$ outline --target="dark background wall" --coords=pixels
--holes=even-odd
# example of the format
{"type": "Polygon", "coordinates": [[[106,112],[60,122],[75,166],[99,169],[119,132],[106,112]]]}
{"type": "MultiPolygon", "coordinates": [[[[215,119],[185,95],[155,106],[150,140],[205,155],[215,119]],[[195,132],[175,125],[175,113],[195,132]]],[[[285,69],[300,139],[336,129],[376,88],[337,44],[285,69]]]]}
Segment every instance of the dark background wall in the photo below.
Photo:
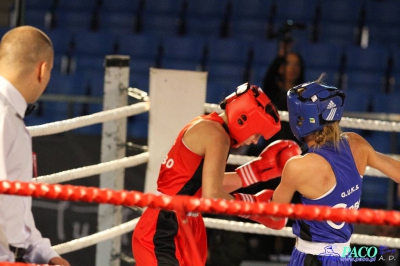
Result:
{"type": "MultiPolygon", "coordinates": [[[[98,204],[76,202],[39,199],[34,199],[33,210],[37,227],[44,237],[50,238],[53,245],[62,243],[98,232],[97,227],[97,216],[98,204]]],[[[85,135],[70,133],[63,133],[61,134],[33,138],[33,150],[37,153],[38,163],[38,175],[40,176],[100,163],[101,141],[101,137],[96,135],[85,135]]],[[[93,246],[63,255],[73,266],[82,266],[95,265],[95,256],[96,248],[93,246]]],[[[144,181],[146,166],[142,165],[131,168],[125,170],[125,188],[129,190],[137,190],[142,191],[144,187],[144,181]]],[[[99,187],[99,177],[98,175],[67,182],[67,184],[99,187]]],[[[131,238],[132,232],[125,234],[122,238],[122,252],[131,257],[132,257],[131,246],[131,238]]],[[[139,216],[138,212],[127,207],[123,209],[123,217],[124,223],[139,216]]],[[[138,151],[128,149],[126,156],[136,155],[138,151]]],[[[140,140],[129,139],[136,143],[144,143],[140,140]]],[[[122,261],[120,265],[133,265],[122,261]]]]}

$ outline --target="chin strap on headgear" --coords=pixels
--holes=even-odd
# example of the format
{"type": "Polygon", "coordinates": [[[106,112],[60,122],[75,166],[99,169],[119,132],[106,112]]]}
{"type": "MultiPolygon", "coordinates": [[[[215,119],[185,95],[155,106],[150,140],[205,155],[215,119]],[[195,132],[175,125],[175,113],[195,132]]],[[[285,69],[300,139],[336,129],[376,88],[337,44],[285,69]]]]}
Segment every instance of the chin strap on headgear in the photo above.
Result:
{"type": "Polygon", "coordinates": [[[344,92],[334,87],[319,84],[314,82],[299,85],[289,90],[287,94],[287,103],[289,115],[289,121],[290,127],[293,133],[298,140],[301,141],[303,137],[320,130],[326,125],[341,120],[343,112],[345,95],[344,92]]]}
{"type": "Polygon", "coordinates": [[[262,135],[267,140],[277,133],[281,128],[279,115],[275,107],[265,93],[257,86],[246,83],[239,86],[236,91],[224,99],[220,104],[221,108],[225,110],[228,120],[228,126],[232,142],[232,146],[240,144],[253,135],[258,134],[262,135]]]}

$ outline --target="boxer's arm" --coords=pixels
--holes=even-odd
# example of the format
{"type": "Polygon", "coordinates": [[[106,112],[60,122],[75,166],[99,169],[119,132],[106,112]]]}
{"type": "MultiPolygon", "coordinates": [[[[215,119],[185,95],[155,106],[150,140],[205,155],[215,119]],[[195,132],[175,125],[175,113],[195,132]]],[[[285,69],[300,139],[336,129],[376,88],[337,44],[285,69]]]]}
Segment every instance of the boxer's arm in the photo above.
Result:
{"type": "Polygon", "coordinates": [[[242,187],[242,181],[238,174],[235,172],[226,172],[224,175],[223,184],[223,188],[225,192],[230,193],[242,187]]]}

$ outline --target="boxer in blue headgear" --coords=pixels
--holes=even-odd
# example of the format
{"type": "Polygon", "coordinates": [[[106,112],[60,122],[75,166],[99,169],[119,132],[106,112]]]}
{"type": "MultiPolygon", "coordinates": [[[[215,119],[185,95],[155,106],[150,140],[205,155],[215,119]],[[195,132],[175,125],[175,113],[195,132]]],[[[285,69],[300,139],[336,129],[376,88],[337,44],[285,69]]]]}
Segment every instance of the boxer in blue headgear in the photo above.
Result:
{"type": "MultiPolygon", "coordinates": [[[[334,208],[340,208],[359,209],[363,176],[367,166],[377,169],[398,183],[400,182],[400,162],[378,152],[362,137],[356,133],[348,132],[342,133],[339,125],[343,112],[346,97],[342,91],[334,87],[323,85],[321,81],[322,76],[317,81],[299,85],[289,90],[287,97],[290,127],[293,133],[298,139],[305,142],[310,149],[306,154],[292,157],[285,165],[281,176],[281,180],[272,197],[272,202],[281,203],[289,203],[296,191],[300,193],[302,203],[306,205],[315,205],[330,206],[334,208]]],[[[333,265],[352,265],[352,261],[345,257],[350,245],[350,239],[354,228],[352,224],[343,222],[296,220],[293,225],[293,232],[297,237],[296,242],[289,265],[294,266],[333,265]],[[332,247],[332,252],[326,252],[328,246],[332,247]],[[331,255],[339,253],[341,257],[331,255]]]]}

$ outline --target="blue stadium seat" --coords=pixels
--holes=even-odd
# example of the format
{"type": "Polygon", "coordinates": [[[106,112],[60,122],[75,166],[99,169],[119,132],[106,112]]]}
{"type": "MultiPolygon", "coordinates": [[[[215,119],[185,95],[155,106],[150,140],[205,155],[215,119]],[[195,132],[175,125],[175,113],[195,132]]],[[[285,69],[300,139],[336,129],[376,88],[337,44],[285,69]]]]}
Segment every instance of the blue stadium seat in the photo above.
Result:
{"type": "Polygon", "coordinates": [[[84,80],[82,75],[65,75],[58,73],[54,72],[51,76],[49,83],[45,91],[45,93],[51,94],[72,95],[84,95],[84,90],[83,88],[84,84],[84,80]]]}
{"type": "Polygon", "coordinates": [[[353,43],[354,37],[355,24],[343,23],[339,21],[334,23],[322,20],[320,26],[320,41],[324,43],[327,43],[339,45],[347,45],[353,43]]]}
{"type": "Polygon", "coordinates": [[[400,114],[400,104],[399,106],[400,100],[400,94],[398,91],[394,91],[394,92],[386,94],[382,93],[383,92],[374,94],[374,112],[392,113],[399,114],[400,114]]]}
{"type": "Polygon", "coordinates": [[[61,55],[65,54],[69,47],[69,45],[72,39],[73,34],[70,31],[57,29],[49,29],[51,30],[46,30],[44,31],[49,37],[53,44],[53,46],[55,54],[61,54],[61,55]]]}
{"type": "Polygon", "coordinates": [[[167,60],[173,60],[175,59],[185,61],[190,61],[194,62],[199,63],[202,57],[205,44],[205,39],[200,37],[168,37],[163,40],[164,54],[163,58],[167,60]]]}
{"type": "Polygon", "coordinates": [[[45,18],[46,14],[48,11],[44,9],[37,9],[33,10],[26,10],[24,20],[24,24],[27,25],[33,26],[43,30],[45,27],[45,18]]]}
{"type": "Polygon", "coordinates": [[[131,55],[131,62],[135,60],[142,59],[149,60],[153,63],[157,53],[160,45],[160,41],[159,37],[149,34],[139,34],[135,35],[128,35],[124,37],[119,39],[119,53],[125,55],[131,55]]]}
{"type": "Polygon", "coordinates": [[[389,192],[389,179],[385,178],[376,177],[368,176],[364,176],[363,181],[361,201],[361,207],[366,208],[377,208],[382,209],[386,208],[387,204],[387,196],[389,192]]]}
{"type": "Polygon", "coordinates": [[[261,19],[241,18],[237,18],[232,21],[232,37],[238,39],[243,39],[253,41],[258,41],[263,40],[266,35],[266,23],[265,19],[261,19]]]}
{"type": "Polygon", "coordinates": [[[72,31],[77,32],[75,31],[89,30],[90,26],[92,12],[91,10],[79,11],[75,11],[63,12],[62,10],[58,10],[56,13],[56,28],[61,29],[72,31]]]}
{"type": "Polygon", "coordinates": [[[109,55],[114,53],[114,45],[116,45],[117,40],[116,36],[109,32],[102,31],[98,32],[87,31],[83,30],[84,31],[79,31],[74,34],[75,47],[74,51],[74,55],[78,56],[82,55],[101,56],[109,55]]]}
{"type": "Polygon", "coordinates": [[[312,0],[304,0],[300,1],[296,0],[282,0],[277,2],[277,19],[282,20],[291,20],[295,23],[307,23],[311,22],[314,15],[315,5],[316,1],[312,0]]]}
{"type": "Polygon", "coordinates": [[[208,38],[207,43],[209,51],[209,55],[208,59],[210,64],[217,63],[231,63],[239,65],[242,68],[248,58],[249,48],[250,48],[248,42],[237,39],[228,39],[208,38]]]}
{"type": "Polygon", "coordinates": [[[0,38],[3,37],[4,34],[10,30],[12,29],[8,27],[0,27],[0,35],[1,37],[0,38]]]}
{"type": "Polygon", "coordinates": [[[51,8],[56,4],[56,1],[54,0],[28,0],[30,1],[25,1],[25,10],[43,10],[47,11],[51,8]]]}
{"type": "Polygon", "coordinates": [[[187,20],[187,34],[190,35],[194,36],[211,37],[219,37],[220,35],[222,18],[217,16],[208,18],[206,17],[194,15],[188,15],[187,20]]]}
{"type": "Polygon", "coordinates": [[[342,54],[342,50],[340,46],[328,44],[329,43],[319,43],[315,44],[311,43],[303,43],[300,49],[300,53],[303,57],[306,69],[311,68],[320,68],[321,72],[332,70],[337,70],[339,66],[341,54],[342,54]]]}
{"type": "Polygon", "coordinates": [[[365,49],[356,46],[348,45],[346,47],[347,61],[347,65],[348,71],[358,70],[361,71],[375,71],[381,73],[383,73],[386,68],[389,54],[388,50],[384,47],[369,47],[365,49]]]}
{"type": "Polygon", "coordinates": [[[101,73],[104,75],[105,68],[104,65],[105,60],[105,56],[97,55],[98,56],[89,55],[85,55],[81,54],[81,55],[75,57],[76,65],[76,72],[78,73],[82,72],[83,73],[87,72],[89,73],[93,72],[97,73],[101,73]]]}
{"type": "Polygon", "coordinates": [[[278,45],[277,41],[273,40],[274,41],[260,41],[252,42],[251,45],[252,49],[253,47],[254,55],[254,66],[256,67],[260,67],[264,69],[268,68],[269,64],[270,65],[277,55],[278,49],[278,45]]]}
{"type": "Polygon", "coordinates": [[[365,91],[359,88],[350,88],[345,90],[346,97],[345,100],[345,109],[343,109],[347,112],[367,112],[369,108],[369,105],[373,105],[373,96],[369,91],[365,91]]]}
{"type": "Polygon", "coordinates": [[[149,91],[149,68],[148,68],[146,73],[141,75],[140,75],[134,71],[131,71],[130,74],[130,79],[129,83],[131,87],[135,87],[139,89],[148,93],[149,91]]]}
{"type": "Polygon", "coordinates": [[[389,26],[384,26],[377,24],[371,24],[368,26],[369,30],[369,44],[372,45],[391,46],[391,43],[395,45],[400,43],[400,35],[398,34],[400,31],[400,25],[399,23],[397,24],[393,24],[389,26]]]}
{"type": "Polygon", "coordinates": [[[129,137],[138,138],[147,138],[148,136],[148,130],[149,116],[148,112],[146,112],[129,118],[128,120],[127,129],[127,134],[129,137]]]}
{"type": "Polygon", "coordinates": [[[156,14],[173,16],[177,16],[182,9],[183,1],[184,0],[153,0],[149,1],[145,2],[144,14],[151,14],[149,15],[156,14]]]}
{"type": "Polygon", "coordinates": [[[244,65],[235,64],[221,63],[213,63],[208,66],[208,81],[211,83],[217,83],[225,87],[227,91],[231,91],[238,86],[244,83],[244,69],[245,71],[244,65]]]}
{"type": "Polygon", "coordinates": [[[199,62],[191,61],[185,61],[173,59],[164,59],[162,64],[162,68],[167,69],[186,70],[192,71],[196,71],[200,69],[200,65],[199,62]]]}
{"type": "Polygon", "coordinates": [[[336,72],[334,69],[318,68],[320,67],[314,68],[308,67],[308,65],[306,65],[305,72],[305,82],[317,80],[322,73],[326,73],[325,74],[324,82],[329,85],[336,85],[336,72]]]}
{"type": "Polygon", "coordinates": [[[207,83],[206,94],[206,103],[212,103],[217,104],[221,102],[225,97],[229,95],[233,90],[234,89],[230,88],[230,93],[226,85],[218,83],[217,81],[210,80],[209,79],[207,83]]]}
{"type": "MultiPolygon", "coordinates": [[[[100,30],[114,33],[123,38],[126,34],[133,34],[135,27],[135,21],[136,17],[133,13],[127,12],[117,12],[102,11],[100,14],[100,30]]],[[[106,1],[109,2],[114,2],[112,1],[106,1]]]]}
{"type": "Polygon", "coordinates": [[[133,14],[138,10],[139,4],[139,0],[120,0],[116,1],[102,1],[102,5],[101,7],[104,11],[109,13],[120,12],[124,12],[133,14]]]}
{"type": "Polygon", "coordinates": [[[385,1],[367,1],[367,23],[370,25],[377,25],[385,28],[385,30],[391,28],[391,27],[400,23],[400,19],[399,15],[400,11],[400,6],[398,1],[392,0],[385,1]]]}
{"type": "MultiPolygon", "coordinates": [[[[90,86],[90,92],[88,96],[92,96],[101,97],[104,95],[104,85],[105,71],[103,70],[104,71],[93,72],[95,71],[90,72],[86,72],[82,73],[84,82],[83,88],[86,89],[90,86]]],[[[86,93],[87,95],[87,90],[86,93]]]]}
{"type": "MultiPolygon", "coordinates": [[[[87,0],[83,1],[79,0],[69,0],[67,1],[58,1],[57,8],[58,10],[63,12],[78,11],[91,11],[98,6],[97,5],[98,0],[87,0]]],[[[108,1],[104,1],[102,2],[106,2],[108,1]]]]}
{"type": "Polygon", "coordinates": [[[329,0],[321,1],[321,21],[330,23],[331,22],[338,22],[347,24],[355,26],[359,18],[361,7],[362,1],[345,1],[329,0]]]}
{"type": "Polygon", "coordinates": [[[143,18],[143,33],[148,34],[154,34],[158,36],[173,36],[177,35],[178,29],[177,21],[177,17],[176,16],[168,15],[158,15],[146,14],[143,18]]]}
{"type": "Polygon", "coordinates": [[[154,59],[141,59],[131,58],[130,63],[130,75],[132,84],[139,84],[136,86],[143,85],[147,85],[144,89],[140,88],[140,89],[145,91],[148,92],[148,81],[147,80],[147,84],[142,81],[145,79],[149,79],[150,68],[155,66],[154,59]]]}
{"type": "Polygon", "coordinates": [[[270,13],[271,1],[259,0],[246,0],[248,1],[240,0],[233,0],[233,16],[234,20],[239,19],[241,18],[246,19],[252,18],[258,20],[267,21],[267,19],[270,13]]]}
{"type": "Polygon", "coordinates": [[[195,16],[200,16],[206,19],[210,18],[211,17],[216,17],[221,18],[226,10],[226,6],[228,2],[228,0],[221,0],[217,1],[213,0],[191,0],[188,4],[188,17],[195,16]]]}
{"type": "Polygon", "coordinates": [[[383,91],[382,88],[383,83],[382,77],[383,79],[383,72],[360,71],[348,71],[347,76],[348,80],[347,84],[347,88],[350,90],[354,89],[358,89],[362,90],[366,92],[376,92],[378,93],[383,91]]]}

